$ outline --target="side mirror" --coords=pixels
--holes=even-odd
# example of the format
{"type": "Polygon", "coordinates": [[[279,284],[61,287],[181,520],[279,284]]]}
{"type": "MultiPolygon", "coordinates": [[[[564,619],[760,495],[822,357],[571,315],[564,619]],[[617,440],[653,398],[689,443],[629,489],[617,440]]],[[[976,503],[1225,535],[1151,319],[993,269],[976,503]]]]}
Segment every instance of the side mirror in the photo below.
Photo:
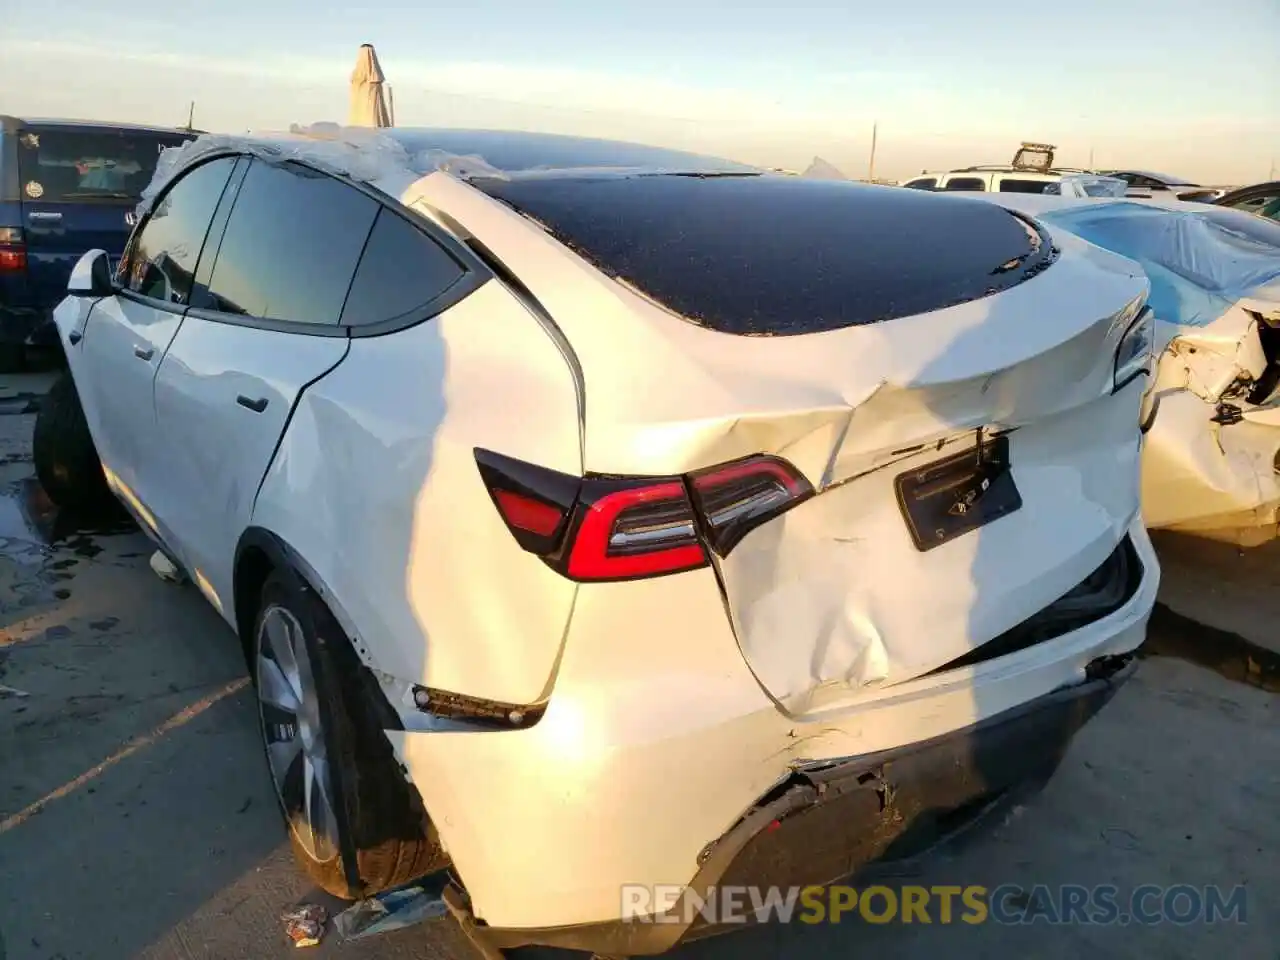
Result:
{"type": "Polygon", "coordinates": [[[68,294],[73,296],[99,298],[109,296],[113,293],[108,255],[102,249],[95,249],[87,252],[82,256],[73,269],[67,288],[68,294]]]}

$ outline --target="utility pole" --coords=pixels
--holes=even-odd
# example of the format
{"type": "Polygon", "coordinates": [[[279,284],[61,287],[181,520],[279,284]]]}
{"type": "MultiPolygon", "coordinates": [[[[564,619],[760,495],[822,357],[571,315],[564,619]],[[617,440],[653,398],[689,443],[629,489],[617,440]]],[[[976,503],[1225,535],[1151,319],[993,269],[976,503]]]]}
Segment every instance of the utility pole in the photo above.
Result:
{"type": "Polygon", "coordinates": [[[1091,172],[1095,169],[1094,164],[1094,147],[1091,145],[1089,153],[1089,169],[1091,172]]]}
{"type": "Polygon", "coordinates": [[[868,181],[874,182],[875,160],[877,137],[878,121],[873,123],[868,174],[868,181]]]}
{"type": "Polygon", "coordinates": [[[386,87],[390,125],[393,127],[395,126],[395,119],[394,100],[393,89],[389,83],[386,87]]]}
{"type": "Polygon", "coordinates": [[[190,131],[194,130],[193,123],[195,101],[190,101],[187,125],[187,130],[190,131]]]}

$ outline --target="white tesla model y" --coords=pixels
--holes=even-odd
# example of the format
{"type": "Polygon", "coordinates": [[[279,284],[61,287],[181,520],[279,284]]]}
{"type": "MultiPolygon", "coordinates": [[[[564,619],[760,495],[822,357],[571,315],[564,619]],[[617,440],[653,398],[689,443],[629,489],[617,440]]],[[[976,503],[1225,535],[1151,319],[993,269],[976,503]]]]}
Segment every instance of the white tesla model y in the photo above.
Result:
{"type": "Polygon", "coordinates": [[[809,180],[637,145],[499,132],[315,129],[267,138],[201,138],[163,161],[118,272],[98,253],[82,260],[56,317],[71,371],[42,408],[36,439],[39,474],[55,500],[84,503],[110,490],[236,630],[253,667],[269,764],[299,859],[323,887],[350,898],[451,866],[450,902],[491,947],[544,943],[622,955],[660,952],[709,926],[684,907],[716,884],[818,884],[845,876],[918,827],[942,828],[1054,770],[1075,731],[1128,675],[1156,594],[1158,566],[1138,516],[1140,414],[1151,362],[1147,280],[1135,264],[1016,212],[972,199],[845,182],[809,180]],[[623,885],[685,892],[625,912],[623,885]]]}

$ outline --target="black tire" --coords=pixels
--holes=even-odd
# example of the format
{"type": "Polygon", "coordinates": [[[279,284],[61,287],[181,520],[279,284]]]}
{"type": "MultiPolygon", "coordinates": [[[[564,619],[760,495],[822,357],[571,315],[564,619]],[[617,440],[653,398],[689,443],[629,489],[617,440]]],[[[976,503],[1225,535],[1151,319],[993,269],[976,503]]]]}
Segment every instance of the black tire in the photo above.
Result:
{"type": "Polygon", "coordinates": [[[25,345],[18,343],[0,343],[0,374],[8,374],[24,372],[27,368],[27,354],[25,345]]]}
{"type": "Polygon", "coordinates": [[[40,402],[33,433],[33,456],[36,475],[49,498],[58,506],[87,513],[115,508],[116,504],[108,486],[73,380],[69,373],[63,373],[40,402]]]}
{"type": "MultiPolygon", "coordinates": [[[[252,673],[257,683],[264,616],[274,605],[285,608],[302,628],[314,678],[323,735],[327,747],[329,796],[334,798],[338,854],[323,860],[312,856],[301,841],[279,790],[282,810],[296,859],[313,881],[330,894],[346,900],[361,899],[445,868],[449,862],[416,788],[405,777],[385,733],[390,707],[324,603],[291,572],[273,571],[263,588],[252,641],[252,673]]],[[[265,718],[261,721],[265,748],[268,738],[265,718]]]]}

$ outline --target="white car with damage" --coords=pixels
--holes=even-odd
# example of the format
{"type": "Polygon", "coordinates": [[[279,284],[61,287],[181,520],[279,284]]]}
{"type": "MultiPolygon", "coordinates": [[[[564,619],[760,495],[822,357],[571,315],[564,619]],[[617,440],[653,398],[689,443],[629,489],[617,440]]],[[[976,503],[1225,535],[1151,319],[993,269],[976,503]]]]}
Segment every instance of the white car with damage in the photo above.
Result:
{"type": "Polygon", "coordinates": [[[690,906],[717,884],[820,884],[841,878],[917,828],[942,828],[1053,772],[1076,730],[1132,671],[1160,576],[1139,512],[1140,417],[1152,346],[1147,280],[1132,262],[1027,217],[972,199],[788,176],[637,145],[499,132],[324,129],[265,138],[202,138],[162,163],[117,276],[97,252],[81,261],[56,318],[73,377],[55,388],[36,425],[38,473],[59,502],[86,502],[109,488],[238,633],[253,669],[270,767],[299,861],[326,890],[352,898],[449,866],[448,902],[487,952],[539,942],[618,956],[659,953],[714,926],[690,906]]]}
{"type": "Polygon", "coordinates": [[[1149,403],[1160,411],[1146,439],[1143,469],[1143,514],[1148,525],[1251,547],[1272,540],[1280,531],[1280,224],[1246,212],[1175,200],[1144,201],[1037,197],[992,199],[1003,206],[1019,209],[1137,262],[1153,284],[1150,304],[1156,316],[1155,352],[1158,366],[1149,403]]]}

